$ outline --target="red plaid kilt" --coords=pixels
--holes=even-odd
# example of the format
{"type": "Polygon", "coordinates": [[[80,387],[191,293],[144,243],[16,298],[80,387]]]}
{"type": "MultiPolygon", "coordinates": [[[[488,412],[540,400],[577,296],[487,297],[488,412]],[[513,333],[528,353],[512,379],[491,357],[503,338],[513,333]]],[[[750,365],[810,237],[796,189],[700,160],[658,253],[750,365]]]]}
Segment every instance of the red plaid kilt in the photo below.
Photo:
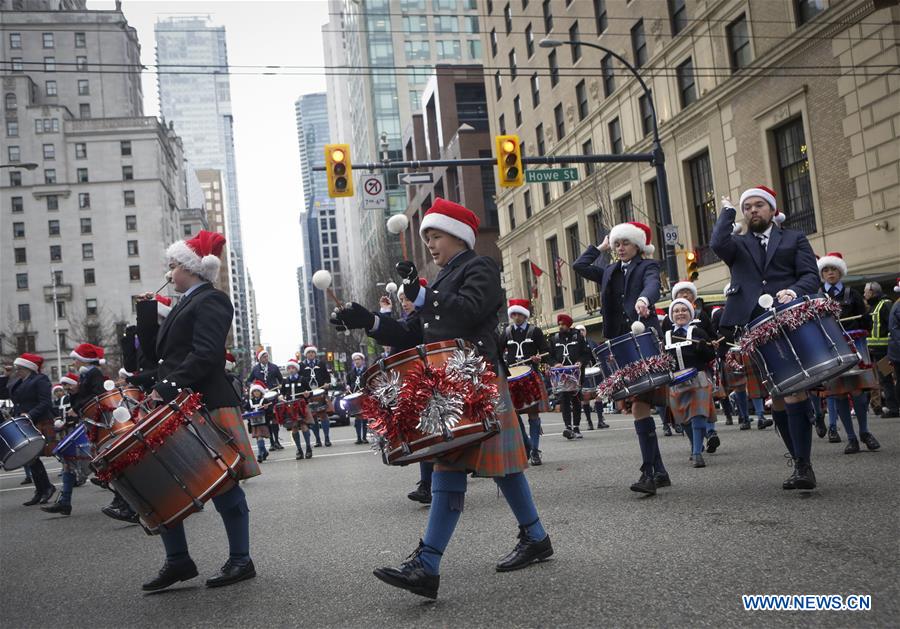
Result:
{"type": "Polygon", "coordinates": [[[744,369],[746,381],[746,390],[750,399],[754,399],[758,398],[765,399],[769,397],[769,393],[763,383],[763,377],[755,362],[744,356],[744,369]]]}
{"type": "Polygon", "coordinates": [[[549,412],[549,398],[541,374],[533,368],[526,378],[507,382],[513,407],[520,413],[531,410],[538,405],[537,412],[549,412]]]}
{"type": "Polygon", "coordinates": [[[245,479],[259,475],[261,471],[247,434],[246,424],[242,417],[241,409],[235,406],[215,409],[208,409],[209,416],[220,428],[231,436],[234,444],[242,455],[243,462],[237,467],[238,479],[245,479]]]}
{"type": "Polygon", "coordinates": [[[690,381],[677,385],[669,385],[668,390],[668,405],[676,422],[687,424],[693,416],[705,416],[710,422],[715,420],[715,409],[712,385],[709,378],[705,372],[700,372],[690,381]]]}
{"type": "Polygon", "coordinates": [[[852,394],[857,394],[865,390],[877,389],[879,386],[873,367],[862,374],[844,375],[823,383],[824,391],[823,395],[828,396],[836,396],[852,394]]]}
{"type": "Polygon", "coordinates": [[[274,410],[276,421],[279,425],[283,425],[288,429],[292,429],[294,424],[301,420],[305,422],[307,411],[307,405],[306,401],[302,399],[297,400],[281,402],[275,405],[274,410]]]}

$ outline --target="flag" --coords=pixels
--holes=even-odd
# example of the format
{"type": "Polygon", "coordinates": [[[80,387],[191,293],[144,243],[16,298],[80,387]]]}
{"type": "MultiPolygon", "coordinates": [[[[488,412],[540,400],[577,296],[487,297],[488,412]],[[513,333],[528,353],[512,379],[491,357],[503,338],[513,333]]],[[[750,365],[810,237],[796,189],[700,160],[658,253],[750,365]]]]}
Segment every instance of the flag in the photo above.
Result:
{"type": "Polygon", "coordinates": [[[531,270],[535,278],[541,277],[540,276],[545,272],[543,270],[538,267],[535,263],[531,262],[530,263],[531,270]]]}
{"type": "Polygon", "coordinates": [[[554,259],[554,265],[555,277],[556,285],[561,287],[563,285],[562,268],[563,265],[566,264],[564,260],[558,256],[554,259]]]}

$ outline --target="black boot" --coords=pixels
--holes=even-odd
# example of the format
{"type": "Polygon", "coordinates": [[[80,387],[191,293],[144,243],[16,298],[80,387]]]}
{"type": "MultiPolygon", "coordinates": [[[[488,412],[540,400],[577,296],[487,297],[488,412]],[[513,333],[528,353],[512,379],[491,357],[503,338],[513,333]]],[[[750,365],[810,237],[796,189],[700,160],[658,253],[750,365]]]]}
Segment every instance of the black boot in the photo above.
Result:
{"type": "Polygon", "coordinates": [[[497,572],[505,572],[517,570],[527,567],[531,564],[545,560],[553,554],[552,545],[548,534],[543,540],[537,541],[530,539],[527,534],[525,526],[519,526],[518,542],[514,549],[496,565],[497,572]]]}
{"type": "Polygon", "coordinates": [[[22,502],[23,506],[32,506],[38,504],[43,496],[43,492],[37,490],[32,497],[32,498],[27,501],[23,503],[22,502]]]}
{"type": "Polygon", "coordinates": [[[798,459],[796,463],[794,485],[797,490],[811,490],[816,488],[816,479],[811,465],[808,460],[798,459]]]}
{"type": "Polygon", "coordinates": [[[256,577],[255,566],[249,556],[246,560],[236,561],[229,558],[224,565],[216,575],[206,580],[205,585],[210,588],[220,587],[230,585],[248,579],[256,577]]]}
{"type": "Polygon", "coordinates": [[[827,433],[827,428],[824,419],[824,415],[817,415],[815,421],[815,427],[816,433],[819,438],[824,438],[827,433]]]}
{"type": "MultiPolygon", "coordinates": [[[[421,539],[418,548],[397,567],[386,567],[375,569],[372,573],[380,580],[388,584],[427,598],[436,599],[441,576],[426,574],[424,565],[419,557],[425,548],[425,543],[421,539]]],[[[435,553],[442,554],[438,550],[432,549],[435,553]]]]}
{"type": "Polygon", "coordinates": [[[61,514],[67,516],[71,514],[72,509],[71,504],[63,504],[58,501],[52,505],[48,506],[42,506],[41,510],[47,513],[56,514],[61,514]]]}
{"type": "Polygon", "coordinates": [[[664,436],[671,436],[673,435],[670,424],[664,424],[663,429],[664,436]]]}
{"type": "Polygon", "coordinates": [[[638,481],[632,484],[630,488],[632,492],[642,493],[650,495],[656,495],[656,483],[653,475],[645,471],[642,466],[642,474],[638,481]]]}
{"type": "Polygon", "coordinates": [[[880,444],[871,432],[867,432],[859,434],[859,439],[866,445],[867,449],[874,451],[880,448],[880,444]]]}
{"type": "Polygon", "coordinates": [[[422,503],[423,504],[430,504],[432,500],[431,490],[431,486],[429,482],[422,480],[420,480],[417,485],[416,489],[408,494],[408,498],[413,501],[422,503]]]}
{"type": "Polygon", "coordinates": [[[155,591],[164,589],[178,582],[188,580],[197,576],[198,572],[195,563],[189,558],[182,561],[176,562],[172,562],[166,561],[160,570],[158,576],[150,581],[143,584],[141,588],[145,591],[155,591]]]}
{"type": "Polygon", "coordinates": [[[714,453],[721,444],[719,437],[715,431],[711,431],[707,438],[706,451],[710,453],[714,453]]]}
{"type": "Polygon", "coordinates": [[[789,453],[785,453],[785,457],[791,459],[791,463],[790,463],[793,467],[791,475],[783,482],[782,486],[783,490],[792,490],[796,489],[797,467],[797,461],[791,458],[789,453]]]}
{"type": "Polygon", "coordinates": [[[841,443],[842,439],[837,431],[836,427],[832,428],[829,428],[827,433],[828,435],[828,443],[841,443]]]}
{"type": "Polygon", "coordinates": [[[538,466],[542,465],[541,451],[537,450],[531,450],[531,466],[538,466]]]}
{"type": "Polygon", "coordinates": [[[589,418],[587,418],[588,431],[589,430],[595,430],[594,425],[591,419],[589,418]]]}

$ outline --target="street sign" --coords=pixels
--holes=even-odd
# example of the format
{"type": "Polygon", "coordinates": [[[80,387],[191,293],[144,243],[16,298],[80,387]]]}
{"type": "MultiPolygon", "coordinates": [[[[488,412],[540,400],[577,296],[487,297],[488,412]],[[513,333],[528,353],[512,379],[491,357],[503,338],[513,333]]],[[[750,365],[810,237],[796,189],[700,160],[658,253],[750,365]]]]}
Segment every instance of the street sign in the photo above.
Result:
{"type": "Polygon", "coordinates": [[[663,236],[665,245],[676,245],[678,241],[679,236],[678,231],[678,227],[675,225],[666,225],[663,229],[663,236]]]}
{"type": "Polygon", "coordinates": [[[383,175],[367,175],[362,178],[362,186],[364,202],[363,207],[364,210],[383,210],[387,209],[387,198],[383,175]]]}
{"type": "Polygon", "coordinates": [[[525,181],[529,183],[558,182],[561,181],[575,181],[579,180],[577,168],[557,168],[553,169],[533,169],[525,171],[525,181]]]}
{"type": "Polygon", "coordinates": [[[422,173],[402,173],[398,175],[398,182],[405,185],[417,185],[433,183],[433,173],[429,172],[422,173]]]}

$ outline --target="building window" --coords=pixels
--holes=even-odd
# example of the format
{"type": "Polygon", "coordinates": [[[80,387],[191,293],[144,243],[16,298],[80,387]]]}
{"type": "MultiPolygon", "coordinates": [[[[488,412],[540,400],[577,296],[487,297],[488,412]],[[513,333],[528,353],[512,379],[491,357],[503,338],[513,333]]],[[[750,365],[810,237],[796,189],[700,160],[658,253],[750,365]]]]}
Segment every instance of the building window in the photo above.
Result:
{"type": "Polygon", "coordinates": [[[13,236],[17,239],[25,237],[25,226],[24,222],[13,222],[13,236]]]}
{"type": "Polygon", "coordinates": [[[78,168],[76,172],[77,172],[77,183],[89,183],[88,172],[88,168],[78,168]]]}
{"type": "Polygon", "coordinates": [[[44,169],[44,178],[45,184],[52,185],[57,183],[56,169],[44,169]]]}
{"type": "Polygon", "coordinates": [[[48,195],[44,198],[46,198],[46,209],[49,211],[55,211],[59,209],[58,195],[48,195]]]}
{"type": "Polygon", "coordinates": [[[125,165],[127,166],[122,166],[122,176],[123,180],[129,181],[134,179],[133,166],[129,165],[125,165]]]}
{"type": "Polygon", "coordinates": [[[589,111],[588,98],[585,81],[581,80],[576,86],[576,96],[579,120],[584,120],[588,115],[589,111]]]}
{"type": "Polygon", "coordinates": [[[82,243],[82,260],[93,260],[94,258],[93,243],[82,243]]]}
{"type": "MultiPolygon", "coordinates": [[[[443,16],[435,16],[435,30],[440,33],[455,33],[459,32],[459,22],[457,16],[453,15],[454,16],[441,15],[443,16]]],[[[427,31],[427,24],[426,29],[427,31]]]]}
{"type": "Polygon", "coordinates": [[[60,220],[48,220],[48,236],[60,236],[60,220]]]}
{"type": "Polygon", "coordinates": [[[498,125],[500,132],[501,135],[505,135],[506,133],[505,115],[501,113],[498,119],[498,125]]]}
{"type": "Polygon", "coordinates": [[[593,0],[596,29],[598,35],[602,34],[608,28],[608,20],[606,4],[606,0],[593,0]]]}
{"type": "Polygon", "coordinates": [[[750,46],[750,42],[748,26],[745,13],[744,13],[726,27],[726,31],[729,50],[729,54],[732,70],[734,71],[747,66],[751,61],[752,52],[750,46]]]}
{"type": "Polygon", "coordinates": [[[132,146],[131,141],[126,140],[120,142],[120,152],[121,156],[132,156],[132,146]]]}
{"type": "MultiPolygon", "coordinates": [[[[192,226],[189,224],[185,224],[183,227],[183,235],[188,237],[192,235],[192,226]]],[[[328,241],[323,239],[323,243],[328,241]]],[[[327,236],[327,234],[323,234],[323,236],[327,236]]]]}
{"type": "Polygon", "coordinates": [[[16,145],[10,145],[8,148],[8,161],[11,163],[15,163],[19,162],[21,158],[21,154],[20,147],[16,145]]]}
{"type": "Polygon", "coordinates": [[[692,60],[690,57],[676,67],[676,71],[680,97],[682,107],[685,108],[697,100],[697,93],[692,60]]]}
{"type": "MultiPolygon", "coordinates": [[[[593,150],[592,141],[593,140],[589,139],[582,144],[582,154],[587,156],[588,155],[593,155],[593,150]]],[[[594,163],[590,162],[584,162],[585,170],[585,175],[589,176],[593,173],[594,169],[594,163]]]]}
{"type": "Polygon", "coordinates": [[[539,78],[536,73],[532,75],[530,83],[531,87],[532,103],[535,109],[540,103],[540,95],[539,78]]]}
{"type": "Polygon", "coordinates": [[[17,109],[17,98],[15,93],[7,93],[5,97],[5,108],[9,111],[17,109]]]}
{"type": "Polygon", "coordinates": [[[461,60],[461,42],[458,40],[443,40],[437,42],[438,58],[442,60],[448,59],[461,60]]]}
{"type": "Polygon", "coordinates": [[[610,150],[612,154],[621,154],[623,151],[623,142],[620,122],[618,117],[612,120],[608,125],[610,146],[610,150]]]}
{"type": "Polygon", "coordinates": [[[135,206],[135,202],[136,198],[134,190],[124,190],[123,193],[123,201],[125,207],[131,207],[135,206]]]}
{"type": "Polygon", "coordinates": [[[84,283],[87,285],[95,285],[95,270],[92,268],[85,268],[83,271],[84,283]]]}
{"type": "Polygon", "coordinates": [[[74,32],[74,44],[75,48],[86,48],[86,39],[85,32],[74,32]]]}
{"type": "Polygon", "coordinates": [[[127,254],[129,257],[138,256],[139,252],[138,241],[136,240],[128,240],[127,243],[127,254]]]}
{"type": "Polygon", "coordinates": [[[51,144],[43,144],[42,148],[43,156],[43,160],[55,160],[55,145],[51,144]]]}
{"type": "Polygon", "coordinates": [[[21,33],[9,33],[9,48],[14,49],[21,49],[21,33]]]}
{"type": "Polygon", "coordinates": [[[43,48],[47,49],[51,49],[55,47],[54,40],[54,33],[42,33],[42,40],[43,48]]]}
{"type": "Polygon", "coordinates": [[[523,194],[523,198],[525,211],[525,217],[527,221],[531,217],[533,213],[530,190],[525,190],[523,194]]]}
{"type": "MultiPolygon", "coordinates": [[[[579,257],[582,248],[579,238],[579,229],[577,224],[566,228],[566,237],[570,260],[575,260],[579,257]]],[[[585,287],[584,280],[569,264],[570,274],[570,280],[573,285],[573,293],[572,291],[573,304],[577,304],[584,301],[585,293],[585,287]]]]}
{"type": "Polygon", "coordinates": [[[9,171],[9,177],[10,187],[22,187],[22,173],[18,171],[9,171]]]}
{"type": "Polygon", "coordinates": [[[86,56],[76,56],[76,71],[87,71],[88,67],[87,58],[86,56]]]}
{"type": "Polygon", "coordinates": [[[557,141],[561,141],[565,135],[565,122],[562,104],[560,102],[554,109],[554,118],[557,141]]]}
{"type": "Polygon", "coordinates": [[[11,213],[22,213],[24,210],[24,204],[23,197],[19,196],[12,196],[11,199],[11,213]]]}
{"type": "Polygon", "coordinates": [[[492,58],[496,56],[498,48],[498,42],[497,38],[496,29],[491,29],[490,34],[490,41],[492,54],[492,58]]]}
{"type": "Polygon", "coordinates": [[[10,60],[12,72],[16,73],[20,73],[24,71],[23,61],[21,57],[14,57],[10,60]]]}
{"type": "Polygon", "coordinates": [[[542,197],[543,207],[545,208],[551,204],[552,200],[551,189],[549,183],[543,181],[541,185],[542,193],[542,197]]]}
{"type": "Polygon", "coordinates": [[[14,248],[14,260],[16,264],[22,264],[27,263],[27,256],[25,248],[14,248]]]}
{"type": "Polygon", "coordinates": [[[90,94],[89,81],[84,79],[79,79],[77,83],[77,90],[79,96],[86,96],[90,94]]]}
{"type": "Polygon", "coordinates": [[[516,127],[519,127],[522,123],[522,114],[520,96],[516,95],[513,101],[514,111],[514,116],[516,127]]]}
{"type": "Polygon", "coordinates": [[[811,187],[807,147],[802,118],[797,118],[778,127],[773,131],[778,167],[780,197],[783,201],[782,211],[786,212],[786,220],[784,226],[800,230],[806,234],[817,233],[816,224],[811,187]]]}
{"type": "Polygon", "coordinates": [[[663,229],[663,223],[659,209],[658,196],[658,188],[656,178],[646,183],[645,194],[645,204],[649,208],[650,226],[654,231],[653,242],[657,243],[653,257],[661,260],[665,251],[663,229]]]}
{"type": "MultiPolygon", "coordinates": [[[[58,341],[61,349],[68,349],[67,334],[67,330],[60,330],[58,333],[58,341]]],[[[57,301],[58,318],[65,318],[65,301],[57,301]]]]}
{"type": "Polygon", "coordinates": [[[551,4],[550,0],[545,0],[542,4],[542,10],[545,32],[549,34],[553,28],[553,17],[551,11],[551,4]]]}
{"type": "Polygon", "coordinates": [[[805,24],[825,9],[824,0],[795,0],[795,5],[797,21],[797,25],[801,26],[805,24]]]}
{"type": "Polygon", "coordinates": [[[31,321],[31,317],[30,304],[18,304],[18,320],[21,322],[26,322],[31,321]]]}
{"type": "Polygon", "coordinates": [[[525,33],[526,51],[528,58],[532,57],[534,53],[534,47],[535,49],[534,40],[533,29],[531,23],[526,26],[525,33]]]}
{"type": "Polygon", "coordinates": [[[545,153],[545,143],[544,132],[542,123],[536,126],[535,130],[537,155],[542,157],[545,153]]]}
{"type": "Polygon", "coordinates": [[[520,264],[522,279],[523,294],[529,298],[533,298],[534,294],[532,286],[532,281],[533,273],[530,260],[523,260],[520,264]]]}
{"type": "Polygon", "coordinates": [[[50,259],[54,262],[58,262],[62,261],[61,245],[52,245],[49,247],[50,253],[50,259]]]}
{"type": "Polygon", "coordinates": [[[44,57],[44,72],[53,72],[57,69],[55,68],[56,61],[54,57],[44,57]]]}
{"type": "Polygon", "coordinates": [[[611,55],[605,54],[601,61],[601,68],[603,80],[604,94],[605,97],[609,97],[615,90],[615,81],[613,69],[613,59],[611,55]]]}
{"type": "Polygon", "coordinates": [[[677,35],[688,25],[688,20],[686,6],[686,0],[668,0],[671,26],[673,36],[677,35]]]}
{"type": "Polygon", "coordinates": [[[646,62],[648,57],[648,53],[643,20],[639,20],[631,29],[631,39],[634,64],[636,68],[642,67],[646,62]]]}
{"type": "Polygon", "coordinates": [[[650,99],[647,94],[642,94],[639,98],[639,110],[641,122],[641,127],[643,136],[647,136],[653,129],[653,113],[650,99]]]}
{"type": "Polygon", "coordinates": [[[634,221],[634,215],[632,197],[630,193],[629,193],[615,200],[615,206],[618,219],[618,223],[634,221]]]}
{"type": "Polygon", "coordinates": [[[98,313],[98,305],[96,299],[85,299],[85,308],[87,316],[96,316],[98,313]]]}
{"type": "Polygon", "coordinates": [[[129,277],[130,281],[139,281],[141,278],[140,269],[140,265],[129,265],[129,277]]]}
{"type": "Polygon", "coordinates": [[[704,152],[694,158],[687,161],[691,192],[691,201],[693,212],[693,220],[696,227],[696,233],[699,257],[699,262],[702,266],[719,260],[708,245],[716,219],[716,204],[714,183],[712,177],[708,152],[704,152]]]}
{"type": "Polygon", "coordinates": [[[29,334],[16,334],[16,342],[17,352],[20,354],[27,352],[31,352],[32,353],[36,351],[35,335],[29,334]]]}
{"type": "Polygon", "coordinates": [[[75,143],[75,155],[76,159],[86,159],[87,157],[86,143],[75,143]]]}
{"type": "Polygon", "coordinates": [[[482,56],[481,40],[473,39],[468,41],[468,47],[469,55],[470,59],[475,60],[480,60],[482,56]]]}
{"type": "Polygon", "coordinates": [[[559,68],[557,58],[557,53],[555,48],[549,52],[548,59],[550,71],[550,78],[551,88],[557,85],[559,81],[559,68]]]}
{"type": "Polygon", "coordinates": [[[466,16],[464,19],[466,24],[465,28],[467,33],[472,34],[476,34],[480,33],[480,25],[478,16],[466,16]]]}
{"type": "Polygon", "coordinates": [[[78,193],[78,199],[79,209],[87,209],[91,207],[90,193],[78,193]]]}
{"type": "Polygon", "coordinates": [[[6,123],[6,133],[7,137],[18,137],[19,133],[18,132],[18,123],[15,121],[11,121],[7,120],[6,123]]]}
{"type": "Polygon", "coordinates": [[[512,21],[511,8],[509,3],[507,3],[504,9],[504,16],[505,30],[507,35],[511,34],[512,28],[512,21]]]}
{"type": "Polygon", "coordinates": [[[497,71],[494,76],[496,99],[499,101],[502,97],[502,84],[500,71],[497,71]]]}
{"type": "Polygon", "coordinates": [[[552,275],[552,306],[554,310],[562,309],[564,305],[561,271],[557,271],[558,267],[557,261],[559,258],[559,251],[557,237],[553,236],[547,240],[548,267],[551,271],[552,275]]]}
{"type": "Polygon", "coordinates": [[[58,93],[57,82],[54,80],[49,80],[45,82],[45,92],[47,96],[56,96],[58,93]]]}
{"type": "Polygon", "coordinates": [[[573,64],[579,60],[582,56],[580,40],[579,24],[576,20],[569,29],[569,39],[572,43],[570,45],[571,56],[573,64]]]}
{"type": "Polygon", "coordinates": [[[516,227],[515,206],[514,203],[509,203],[508,208],[509,230],[511,231],[515,229],[516,227]]]}
{"type": "Polygon", "coordinates": [[[132,232],[137,230],[137,224],[136,215],[125,215],[125,221],[126,231],[132,232]]]}
{"type": "Polygon", "coordinates": [[[81,234],[83,235],[92,233],[92,223],[91,218],[80,218],[80,224],[81,234]]]}
{"type": "Polygon", "coordinates": [[[516,56],[515,49],[511,49],[508,54],[510,74],[511,79],[515,79],[517,76],[517,61],[516,56]]]}
{"type": "Polygon", "coordinates": [[[16,273],[16,282],[17,290],[28,290],[28,273],[16,273]]]}

